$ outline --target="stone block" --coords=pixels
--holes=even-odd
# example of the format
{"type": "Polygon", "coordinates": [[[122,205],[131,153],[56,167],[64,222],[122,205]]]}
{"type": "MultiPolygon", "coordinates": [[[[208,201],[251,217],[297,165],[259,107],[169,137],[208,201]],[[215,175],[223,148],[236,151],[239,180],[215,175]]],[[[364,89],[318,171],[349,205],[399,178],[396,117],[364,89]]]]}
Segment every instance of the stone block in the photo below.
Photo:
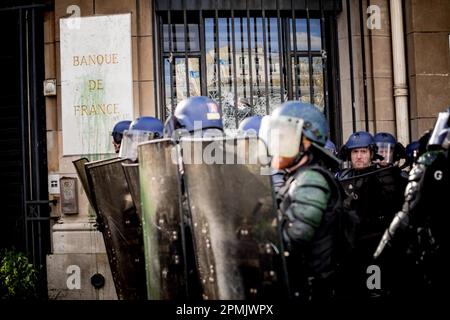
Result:
{"type": "Polygon", "coordinates": [[[377,120],[375,123],[375,128],[374,132],[386,132],[390,133],[395,136],[396,136],[396,128],[395,121],[393,120],[377,120]]]}
{"type": "Polygon", "coordinates": [[[48,79],[52,79],[56,78],[56,68],[55,57],[56,59],[55,44],[53,43],[47,43],[45,44],[44,45],[44,54],[45,74],[45,78],[48,79]]]}
{"type": "MultiPolygon", "coordinates": [[[[378,29],[374,28],[370,30],[369,34],[373,36],[390,36],[391,31],[390,24],[390,15],[389,0],[370,0],[370,5],[375,5],[379,7],[380,9],[380,15],[381,21],[380,28],[378,29]]],[[[366,17],[369,18],[369,16],[367,13],[366,17]]],[[[367,19],[365,19],[365,24],[367,21],[367,19]]],[[[357,3],[357,1],[354,2],[357,3]]]]}
{"type": "Polygon", "coordinates": [[[137,31],[139,36],[151,36],[152,34],[153,14],[153,0],[138,0],[136,3],[138,15],[138,19],[137,24],[138,29],[137,31]]]}
{"type": "Polygon", "coordinates": [[[391,38],[386,36],[373,36],[371,40],[371,48],[372,52],[370,53],[366,51],[366,54],[372,54],[372,67],[371,74],[375,77],[392,77],[392,53],[391,38]]]}
{"type": "Polygon", "coordinates": [[[137,37],[139,53],[139,81],[145,81],[154,80],[153,71],[154,68],[153,63],[153,46],[152,42],[154,37],[148,36],[143,37],[137,37]]]}
{"type": "Polygon", "coordinates": [[[156,114],[155,96],[154,94],[155,90],[154,81],[143,81],[139,83],[140,89],[140,94],[141,98],[140,99],[140,108],[139,108],[141,115],[151,116],[155,116],[156,114]]]}
{"type": "Polygon", "coordinates": [[[394,120],[395,118],[394,108],[393,89],[393,84],[391,78],[373,78],[374,84],[374,90],[375,112],[375,120],[394,120]]]}
{"type": "Polygon", "coordinates": [[[449,36],[448,32],[440,32],[438,33],[415,33],[411,35],[414,46],[413,45],[414,51],[409,54],[414,56],[414,73],[411,75],[430,74],[450,74],[449,44],[449,36]]]}
{"type": "Polygon", "coordinates": [[[450,76],[448,75],[415,75],[416,80],[417,110],[417,117],[422,118],[436,117],[439,112],[450,106],[450,76]]]}
{"type": "Polygon", "coordinates": [[[58,132],[56,131],[47,131],[46,137],[47,139],[47,166],[48,172],[58,172],[59,170],[59,157],[58,136],[58,132]]]}
{"type": "Polygon", "coordinates": [[[94,254],[88,253],[79,253],[77,254],[55,254],[47,255],[47,274],[48,294],[50,300],[118,300],[107,257],[105,253],[98,253],[94,254]],[[105,284],[102,288],[96,289],[91,283],[91,277],[97,273],[102,275],[105,279],[105,284]]]}
{"type": "Polygon", "coordinates": [[[45,11],[44,14],[44,43],[54,43],[55,39],[55,13],[52,11],[45,11]]]}
{"type": "Polygon", "coordinates": [[[50,96],[52,97],[47,97],[45,98],[46,118],[46,130],[49,131],[56,131],[58,130],[57,109],[57,97],[55,96],[50,96]]]}
{"type": "Polygon", "coordinates": [[[133,36],[131,40],[132,50],[132,80],[134,81],[138,81],[139,79],[139,74],[141,71],[139,68],[139,60],[138,58],[140,53],[138,51],[138,42],[137,37],[133,36]]]}
{"type": "Polygon", "coordinates": [[[106,251],[102,234],[94,228],[92,224],[88,223],[62,223],[53,225],[52,241],[53,245],[53,254],[74,253],[106,253],[106,251]]]}
{"type": "Polygon", "coordinates": [[[140,116],[140,86],[138,81],[133,81],[133,100],[134,108],[133,112],[134,116],[134,119],[140,116]]]}
{"type": "Polygon", "coordinates": [[[411,1],[406,1],[406,3],[410,2],[411,10],[411,21],[410,25],[411,27],[411,31],[427,32],[432,31],[450,31],[450,1],[446,0],[431,0],[427,1],[419,0],[409,0],[411,1]]]}
{"type": "Polygon", "coordinates": [[[136,4],[136,0],[97,0],[93,3],[95,3],[95,14],[107,15],[110,14],[116,14],[131,13],[131,36],[137,36],[137,17],[136,4]]]}
{"type": "Polygon", "coordinates": [[[55,41],[59,41],[60,37],[60,30],[59,28],[60,18],[68,17],[72,14],[67,12],[69,6],[74,5],[79,6],[80,10],[80,15],[81,17],[94,15],[94,0],[56,0],[55,3],[55,12],[54,10],[55,16],[55,41]]]}

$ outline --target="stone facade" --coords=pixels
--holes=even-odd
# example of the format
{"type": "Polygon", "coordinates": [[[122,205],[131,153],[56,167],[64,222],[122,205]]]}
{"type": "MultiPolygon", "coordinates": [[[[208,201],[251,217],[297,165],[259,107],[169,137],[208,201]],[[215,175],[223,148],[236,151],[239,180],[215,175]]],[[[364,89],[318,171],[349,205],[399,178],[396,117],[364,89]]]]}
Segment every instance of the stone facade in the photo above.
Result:
{"type": "MultiPolygon", "coordinates": [[[[343,9],[338,18],[339,54],[340,58],[342,123],[343,127],[342,136],[344,143],[353,130],[352,120],[356,122],[356,130],[366,130],[365,121],[363,62],[366,69],[367,114],[369,131],[373,133],[385,131],[396,135],[396,124],[393,82],[392,51],[390,21],[390,0],[363,0],[361,8],[358,1],[350,1],[351,6],[350,10],[353,54],[352,58],[355,95],[355,119],[352,119],[350,81],[350,65],[347,17],[347,1],[342,1],[343,9]],[[380,8],[381,28],[368,30],[366,23],[369,15],[366,11],[368,5],[376,5],[380,8]],[[361,13],[364,18],[363,27],[365,55],[362,54],[360,19],[361,13]]],[[[403,13],[408,83],[409,118],[404,120],[410,123],[410,141],[416,140],[428,129],[432,127],[438,113],[450,105],[450,38],[450,2],[443,0],[424,1],[420,0],[405,0],[403,13]]]]}
{"type": "MultiPolygon", "coordinates": [[[[72,161],[80,158],[76,156],[69,157],[62,154],[61,99],[60,43],[59,34],[59,18],[70,16],[67,12],[69,5],[77,5],[80,9],[80,16],[88,16],[127,13],[131,13],[132,21],[131,31],[132,43],[134,114],[135,118],[141,115],[155,116],[153,62],[152,7],[152,0],[69,0],[55,0],[54,10],[46,13],[44,21],[45,61],[45,79],[57,79],[57,96],[46,97],[46,113],[48,172],[55,175],[71,177],[77,177],[72,161]]],[[[73,215],[61,215],[59,207],[53,212],[51,216],[60,216],[58,223],[54,224],[52,232],[52,254],[47,257],[48,286],[50,299],[117,299],[102,236],[93,226],[93,210],[90,206],[81,184],[78,183],[79,214],[73,215]],[[81,289],[67,289],[66,281],[69,275],[66,269],[71,265],[76,265],[80,267],[81,273],[81,289]],[[90,283],[90,277],[97,272],[102,274],[106,280],[105,286],[97,291],[90,283]]],[[[60,195],[54,194],[49,194],[50,199],[58,199],[60,195]]]]}
{"type": "Polygon", "coordinates": [[[424,132],[432,127],[439,112],[450,106],[450,2],[446,0],[432,0],[428,1],[410,0],[405,2],[406,18],[406,35],[408,62],[408,72],[410,88],[410,119],[412,140],[420,137],[424,132]]]}

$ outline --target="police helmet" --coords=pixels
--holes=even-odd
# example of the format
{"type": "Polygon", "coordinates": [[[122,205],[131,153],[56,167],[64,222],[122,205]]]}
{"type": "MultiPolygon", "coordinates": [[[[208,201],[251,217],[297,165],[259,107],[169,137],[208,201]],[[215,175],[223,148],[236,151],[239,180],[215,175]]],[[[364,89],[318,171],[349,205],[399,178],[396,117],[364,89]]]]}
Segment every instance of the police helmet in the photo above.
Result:
{"type": "Polygon", "coordinates": [[[175,109],[174,114],[175,129],[183,128],[189,132],[193,132],[197,130],[210,129],[214,129],[212,128],[223,130],[222,113],[221,107],[215,102],[209,98],[204,96],[196,96],[194,97],[190,97],[179,102],[175,109]]]}
{"type": "Polygon", "coordinates": [[[398,159],[398,151],[399,147],[397,147],[397,142],[395,138],[392,134],[385,132],[380,132],[376,134],[375,133],[374,138],[375,143],[377,146],[377,151],[380,156],[384,158],[381,160],[381,164],[385,165],[386,164],[391,164],[398,159]]]}
{"type": "Polygon", "coordinates": [[[143,116],[136,119],[136,120],[131,123],[128,130],[131,131],[141,131],[151,133],[153,133],[153,138],[159,138],[163,136],[163,132],[164,126],[162,122],[158,119],[150,116],[143,116]]]}
{"type": "Polygon", "coordinates": [[[337,153],[335,144],[329,139],[328,139],[325,144],[324,148],[330,151],[335,155],[337,153]]]}
{"type": "Polygon", "coordinates": [[[339,154],[339,157],[344,160],[348,160],[350,157],[350,150],[358,148],[369,148],[372,152],[372,157],[377,157],[377,147],[375,141],[373,137],[370,133],[363,131],[357,131],[359,132],[352,133],[349,137],[347,141],[342,147],[339,154]]]}
{"type": "Polygon", "coordinates": [[[267,120],[263,119],[259,134],[264,137],[264,140],[268,141],[269,153],[272,155],[282,157],[294,157],[298,155],[300,150],[301,140],[302,134],[314,144],[324,147],[328,134],[328,126],[324,115],[314,105],[297,101],[289,101],[284,103],[279,107],[275,109],[267,120]]]}
{"type": "Polygon", "coordinates": [[[261,122],[263,117],[259,115],[255,115],[246,118],[241,121],[238,128],[238,132],[243,133],[249,132],[251,129],[258,136],[261,124],[261,122]]]}
{"type": "Polygon", "coordinates": [[[121,145],[119,153],[119,157],[133,160],[137,160],[137,148],[139,143],[144,142],[149,140],[158,139],[163,137],[163,132],[164,126],[162,122],[158,119],[150,116],[143,116],[138,118],[130,124],[129,129],[124,131],[123,136],[124,141],[121,145]]]}
{"type": "Polygon", "coordinates": [[[320,112],[318,108],[311,104],[297,101],[289,101],[284,103],[273,111],[272,117],[285,117],[288,122],[293,121],[289,119],[303,119],[303,125],[302,132],[310,141],[318,144],[324,146],[327,139],[329,130],[327,122],[322,112],[320,112]]]}
{"type": "Polygon", "coordinates": [[[372,150],[375,149],[375,142],[373,137],[370,133],[363,131],[359,131],[350,135],[345,145],[345,147],[349,150],[357,148],[366,148],[368,147],[372,149],[372,150]]]}
{"type": "Polygon", "coordinates": [[[415,161],[415,160],[418,156],[418,154],[420,146],[420,142],[417,140],[412,142],[407,145],[405,151],[406,161],[409,163],[411,163],[415,161]]]}
{"type": "Polygon", "coordinates": [[[374,135],[374,139],[375,143],[388,143],[394,145],[397,143],[396,139],[392,134],[385,132],[380,132],[374,135]]]}
{"type": "Polygon", "coordinates": [[[114,126],[111,134],[115,143],[120,144],[122,140],[124,130],[128,130],[128,129],[131,123],[131,121],[129,120],[124,120],[116,123],[114,126]]]}

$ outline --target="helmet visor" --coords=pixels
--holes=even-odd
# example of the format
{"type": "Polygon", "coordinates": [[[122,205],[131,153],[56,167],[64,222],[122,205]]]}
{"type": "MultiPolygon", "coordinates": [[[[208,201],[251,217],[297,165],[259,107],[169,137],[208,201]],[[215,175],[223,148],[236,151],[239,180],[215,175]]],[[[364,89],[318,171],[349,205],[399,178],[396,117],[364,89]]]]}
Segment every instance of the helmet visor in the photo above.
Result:
{"type": "Polygon", "coordinates": [[[261,139],[267,143],[269,155],[278,157],[291,158],[296,156],[299,152],[303,126],[303,119],[285,116],[279,116],[275,117],[269,116],[263,118],[261,125],[260,134],[261,139]]]}
{"type": "Polygon", "coordinates": [[[379,161],[383,164],[392,164],[393,162],[395,145],[391,143],[383,142],[378,142],[376,144],[378,148],[378,154],[383,157],[383,158],[384,159],[379,161]]]}
{"type": "Polygon", "coordinates": [[[130,159],[134,161],[137,160],[137,148],[139,143],[155,139],[160,138],[158,133],[144,131],[134,130],[128,130],[124,132],[119,155],[120,158],[130,159]]]}

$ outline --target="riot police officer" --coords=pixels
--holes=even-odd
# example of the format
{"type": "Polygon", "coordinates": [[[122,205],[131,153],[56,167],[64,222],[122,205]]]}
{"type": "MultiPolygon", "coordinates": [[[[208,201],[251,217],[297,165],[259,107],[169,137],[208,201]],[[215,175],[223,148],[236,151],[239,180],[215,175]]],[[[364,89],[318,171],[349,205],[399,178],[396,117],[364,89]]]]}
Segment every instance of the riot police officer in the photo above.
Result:
{"type": "Polygon", "coordinates": [[[408,172],[412,167],[419,157],[427,151],[427,145],[431,135],[431,129],[426,131],[425,131],[419,139],[408,144],[406,148],[405,149],[405,163],[402,167],[408,172]]]}
{"type": "Polygon", "coordinates": [[[259,134],[260,126],[261,126],[262,116],[258,115],[254,115],[246,118],[242,120],[239,124],[238,131],[238,133],[250,133],[250,129],[251,130],[257,135],[259,134]]]}
{"type": "Polygon", "coordinates": [[[447,274],[449,266],[448,261],[449,240],[447,228],[449,224],[448,207],[449,174],[450,116],[450,108],[444,112],[440,112],[426,148],[428,150],[417,160],[409,174],[409,181],[405,193],[405,200],[402,210],[398,212],[385,232],[374,255],[379,260],[386,260],[390,262],[390,266],[401,264],[402,268],[398,270],[396,274],[403,279],[397,288],[399,295],[408,297],[420,295],[421,297],[434,296],[448,288],[447,274]]]}
{"type": "Polygon", "coordinates": [[[119,153],[124,131],[128,129],[132,121],[128,120],[124,120],[116,123],[113,128],[111,135],[113,139],[113,143],[112,141],[114,147],[115,153],[119,153]]]}
{"type": "Polygon", "coordinates": [[[223,135],[222,109],[219,105],[208,97],[200,96],[196,96],[187,98],[178,103],[175,109],[174,114],[167,119],[165,124],[164,133],[165,137],[171,137],[177,140],[182,136],[186,135],[203,136],[207,136],[211,137],[223,135]]]}
{"type": "Polygon", "coordinates": [[[164,125],[159,119],[149,116],[142,116],[130,123],[128,130],[125,130],[123,134],[123,142],[120,149],[119,157],[124,158],[130,159],[136,162],[137,158],[137,145],[142,142],[155,139],[162,138],[163,134],[164,125]]]}
{"type": "MultiPolygon", "coordinates": [[[[260,136],[260,130],[261,124],[264,118],[264,117],[257,115],[248,117],[241,121],[238,128],[238,134],[248,135],[252,135],[256,134],[256,135],[260,136]]],[[[271,175],[272,185],[274,191],[276,194],[285,183],[285,176],[286,172],[283,170],[278,170],[272,168],[270,172],[271,175]]],[[[261,137],[262,140],[265,140],[267,138],[261,137]]],[[[266,134],[262,133],[262,137],[266,134]]]]}
{"type": "Polygon", "coordinates": [[[326,142],[328,134],[328,126],[324,116],[314,105],[293,101],[288,101],[273,111],[267,123],[269,127],[269,152],[272,156],[272,167],[279,170],[283,169],[288,173],[286,183],[280,190],[278,194],[278,206],[283,218],[282,229],[284,239],[290,252],[288,259],[289,275],[294,297],[306,300],[313,299],[326,299],[332,297],[333,285],[333,276],[336,268],[334,256],[337,243],[336,239],[337,235],[334,228],[337,220],[337,209],[341,204],[340,189],[327,168],[330,161],[338,161],[330,153],[323,148],[326,142]]]}
{"type": "MultiPolygon", "coordinates": [[[[223,122],[222,109],[216,102],[209,98],[204,96],[193,96],[185,99],[179,102],[176,107],[173,114],[166,121],[164,127],[164,136],[172,139],[179,143],[184,137],[205,138],[223,137],[223,129],[223,122]]],[[[181,203],[183,214],[183,228],[184,234],[186,267],[187,271],[188,295],[189,299],[200,300],[202,296],[202,289],[195,259],[192,225],[192,221],[187,198],[184,170],[184,164],[181,155],[179,155],[178,164],[178,168],[180,176],[181,192],[181,203]]],[[[191,156],[191,152],[186,152],[187,157],[191,156]]]]}
{"type": "Polygon", "coordinates": [[[392,134],[385,132],[380,132],[374,135],[374,140],[377,146],[378,154],[384,158],[379,161],[379,165],[383,167],[397,163],[400,159],[404,159],[406,155],[405,153],[405,149],[401,143],[397,142],[396,138],[392,134]]]}
{"type": "Polygon", "coordinates": [[[382,169],[374,162],[378,158],[377,151],[377,146],[371,134],[367,132],[361,131],[352,134],[341,150],[341,155],[347,160],[351,162],[351,167],[343,170],[338,176],[340,182],[346,194],[344,201],[344,207],[346,211],[353,212],[360,219],[355,237],[355,249],[348,264],[349,283],[348,288],[350,292],[346,293],[352,297],[366,297],[374,296],[374,291],[368,291],[366,286],[367,272],[367,267],[373,264],[372,253],[382,235],[383,231],[395,212],[389,205],[398,197],[397,193],[393,195],[389,183],[385,184],[382,175],[391,168],[382,169]]]}
{"type": "Polygon", "coordinates": [[[367,132],[361,131],[352,134],[340,151],[342,158],[350,163],[350,167],[338,173],[338,177],[347,195],[344,204],[347,210],[355,211],[364,224],[364,220],[377,215],[380,210],[378,202],[381,197],[381,186],[371,173],[379,168],[373,162],[376,157],[377,147],[371,134],[367,132]],[[379,200],[374,201],[375,197],[379,200]]]}
{"type": "Polygon", "coordinates": [[[377,297],[380,293],[387,294],[390,280],[384,282],[383,291],[366,291],[366,268],[374,263],[371,255],[389,222],[397,211],[401,208],[406,181],[400,168],[394,164],[400,157],[402,150],[393,136],[387,133],[378,133],[376,141],[368,132],[357,132],[350,136],[345,146],[347,157],[351,157],[352,167],[343,171],[340,176],[340,181],[347,194],[344,204],[345,210],[354,211],[360,220],[356,237],[355,250],[351,267],[354,268],[353,273],[358,276],[354,278],[355,294],[362,293],[377,297]],[[366,150],[365,155],[371,155],[364,158],[359,156],[360,150],[366,150]],[[381,156],[377,153],[381,148],[381,156]],[[360,164],[366,162],[365,166],[360,164]],[[370,161],[362,161],[365,159],[370,161]]]}
{"type": "Polygon", "coordinates": [[[325,149],[326,149],[330,151],[333,155],[337,155],[337,151],[336,146],[329,138],[326,142],[325,147],[324,145],[325,149]]]}
{"type": "Polygon", "coordinates": [[[379,166],[388,170],[380,170],[377,175],[383,186],[384,199],[388,201],[385,205],[390,209],[387,210],[394,213],[400,210],[403,201],[403,193],[407,183],[407,175],[401,171],[401,169],[398,165],[400,160],[406,158],[406,152],[404,146],[396,140],[392,134],[384,132],[380,132],[374,136],[374,140],[377,146],[378,154],[383,158],[378,161],[379,166]]]}

